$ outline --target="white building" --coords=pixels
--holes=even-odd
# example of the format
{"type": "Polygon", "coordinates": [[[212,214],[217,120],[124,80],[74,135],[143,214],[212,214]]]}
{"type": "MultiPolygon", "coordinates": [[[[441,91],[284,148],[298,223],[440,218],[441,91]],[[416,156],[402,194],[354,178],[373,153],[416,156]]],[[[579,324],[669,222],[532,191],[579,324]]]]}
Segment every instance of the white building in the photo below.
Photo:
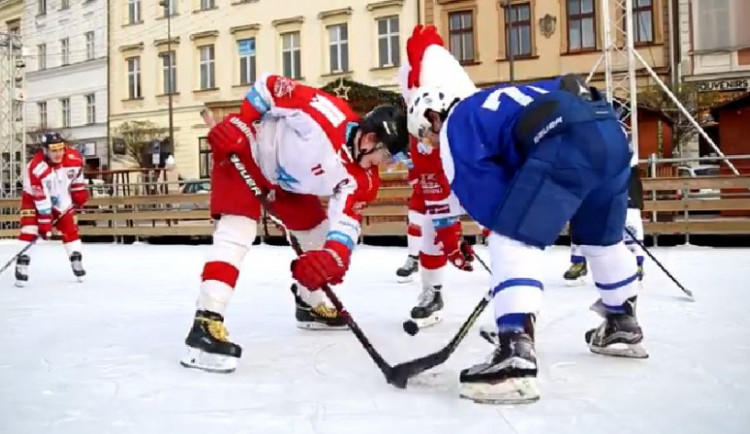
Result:
{"type": "Polygon", "coordinates": [[[27,54],[25,83],[26,91],[26,132],[49,130],[58,131],[72,143],[79,146],[89,165],[95,168],[107,164],[108,157],[107,134],[108,108],[107,39],[107,0],[34,0],[25,2],[23,34],[23,39],[27,54]]]}

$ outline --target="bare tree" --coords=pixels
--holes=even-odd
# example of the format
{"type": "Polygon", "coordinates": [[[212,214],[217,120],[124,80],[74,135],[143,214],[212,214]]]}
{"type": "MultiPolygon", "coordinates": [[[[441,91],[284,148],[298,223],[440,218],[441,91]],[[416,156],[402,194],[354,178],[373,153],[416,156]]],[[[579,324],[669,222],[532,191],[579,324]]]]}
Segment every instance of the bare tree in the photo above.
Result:
{"type": "Polygon", "coordinates": [[[125,155],[136,163],[140,167],[147,167],[151,166],[151,146],[154,141],[159,140],[167,133],[168,128],[158,126],[150,121],[129,121],[122,124],[115,129],[113,136],[113,140],[121,141],[125,149],[125,155]]]}

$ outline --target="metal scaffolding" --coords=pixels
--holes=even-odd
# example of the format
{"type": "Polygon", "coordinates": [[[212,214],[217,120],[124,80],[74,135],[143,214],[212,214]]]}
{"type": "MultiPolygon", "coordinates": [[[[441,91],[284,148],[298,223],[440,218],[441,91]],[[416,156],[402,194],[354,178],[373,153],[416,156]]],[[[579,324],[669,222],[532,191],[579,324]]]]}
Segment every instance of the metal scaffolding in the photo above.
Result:
{"type": "Polygon", "coordinates": [[[4,33],[0,33],[0,198],[11,198],[19,196],[23,170],[26,162],[24,109],[23,94],[23,72],[22,41],[20,35],[4,33]]]}
{"type": "Polygon", "coordinates": [[[634,44],[635,35],[633,21],[633,0],[600,0],[602,10],[603,22],[602,29],[603,51],[602,55],[592,69],[586,81],[590,80],[603,63],[607,99],[611,102],[615,98],[622,103],[624,111],[621,121],[629,134],[637,158],[638,148],[638,134],[631,134],[638,131],[638,118],[632,115],[637,113],[637,92],[636,69],[638,64],[642,65],[653,80],[680,110],[682,114],[713,149],[722,161],[732,170],[735,175],[740,175],[736,168],[703,129],[658,75],[636,50],[634,44]]]}

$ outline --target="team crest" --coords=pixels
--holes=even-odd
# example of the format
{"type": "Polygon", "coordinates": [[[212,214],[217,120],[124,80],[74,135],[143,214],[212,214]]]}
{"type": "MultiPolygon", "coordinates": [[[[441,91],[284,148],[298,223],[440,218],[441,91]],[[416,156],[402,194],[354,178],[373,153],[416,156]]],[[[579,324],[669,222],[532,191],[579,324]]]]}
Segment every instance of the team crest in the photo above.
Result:
{"type": "Polygon", "coordinates": [[[67,175],[68,179],[72,180],[72,179],[76,178],[77,172],[75,169],[68,169],[67,171],[67,175]]]}
{"type": "Polygon", "coordinates": [[[434,148],[432,145],[427,143],[423,141],[421,141],[417,143],[417,148],[418,152],[422,154],[427,155],[431,154],[433,152],[434,148]]]}
{"type": "Polygon", "coordinates": [[[296,86],[296,83],[292,80],[285,77],[281,77],[276,80],[274,87],[274,95],[277,99],[285,96],[290,95],[296,86]]]}

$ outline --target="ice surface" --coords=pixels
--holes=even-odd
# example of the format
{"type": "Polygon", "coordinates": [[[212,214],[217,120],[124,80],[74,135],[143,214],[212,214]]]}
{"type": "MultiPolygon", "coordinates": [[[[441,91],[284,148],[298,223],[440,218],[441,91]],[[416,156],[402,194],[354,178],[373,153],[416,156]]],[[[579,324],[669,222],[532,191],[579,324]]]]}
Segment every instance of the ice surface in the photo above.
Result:
{"type": "MultiPolygon", "coordinates": [[[[659,259],[696,295],[697,303],[686,302],[679,291],[649,260],[639,310],[651,358],[645,361],[614,359],[590,354],[583,341],[583,332],[600,321],[587,307],[597,298],[593,285],[566,288],[560,278],[567,265],[567,249],[552,248],[544,265],[545,305],[538,326],[541,401],[525,406],[480,405],[457,398],[458,370],[484,359],[491,348],[473,331],[447,363],[412,380],[408,389],[399,391],[388,384],[349,331],[313,332],[295,328],[288,267],[293,253],[285,247],[256,246],[245,261],[236,294],[228,310],[227,324],[233,340],[244,346],[244,355],[235,374],[213,374],[182,368],[177,362],[184,353],[183,340],[191,323],[203,258],[209,246],[85,245],[84,264],[89,273],[84,283],[76,283],[61,245],[49,242],[33,247],[29,286],[15,289],[12,268],[0,275],[0,433],[296,433],[388,434],[519,433],[750,433],[750,249],[713,249],[693,247],[653,250],[659,259]]],[[[392,365],[433,351],[445,345],[486,290],[487,276],[482,269],[469,273],[449,270],[445,287],[445,322],[411,337],[404,333],[401,325],[419,292],[418,283],[396,284],[395,271],[406,255],[404,248],[358,247],[346,283],[336,291],[378,349],[392,365]]],[[[0,243],[0,258],[3,263],[20,249],[15,241],[0,243]]],[[[480,322],[491,323],[490,308],[480,322]]]]}

